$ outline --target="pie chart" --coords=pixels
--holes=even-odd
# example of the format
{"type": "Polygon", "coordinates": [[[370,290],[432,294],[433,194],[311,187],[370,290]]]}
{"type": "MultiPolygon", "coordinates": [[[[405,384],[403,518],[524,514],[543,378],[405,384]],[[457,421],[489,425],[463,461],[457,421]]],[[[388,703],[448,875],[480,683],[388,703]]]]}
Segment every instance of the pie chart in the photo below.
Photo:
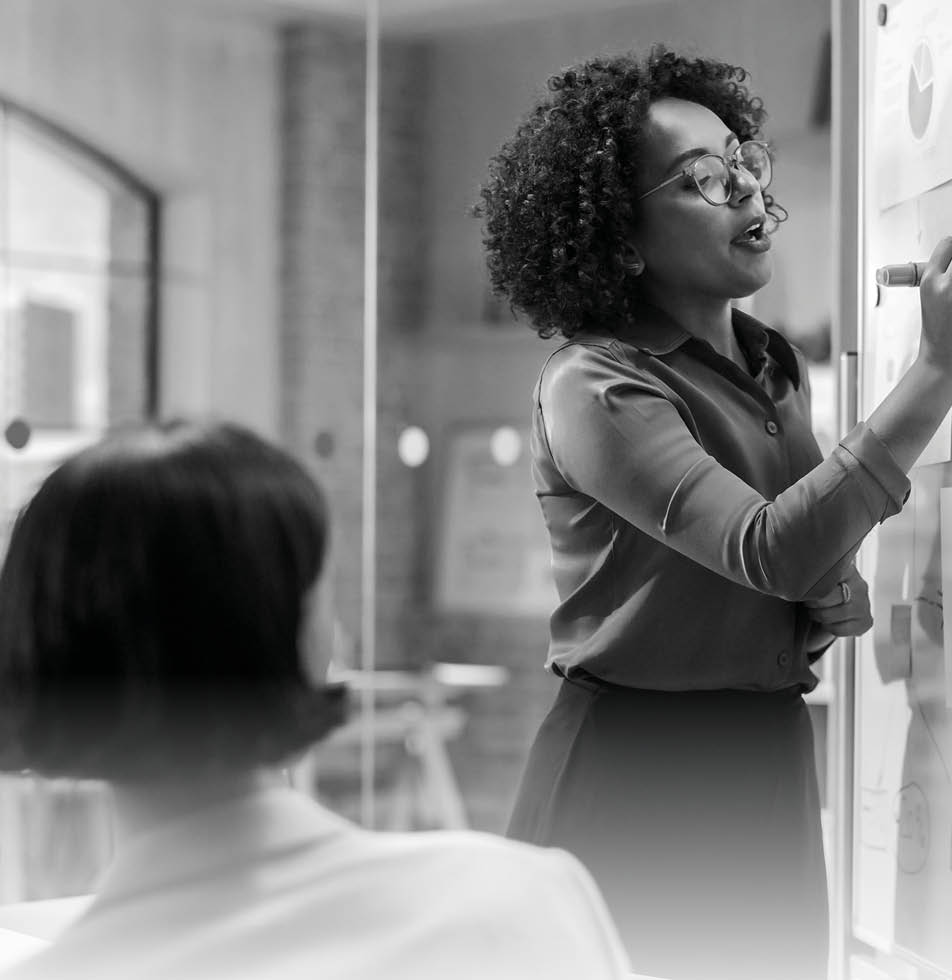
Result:
{"type": "Polygon", "coordinates": [[[934,59],[927,40],[922,39],[915,45],[908,81],[908,96],[907,100],[909,124],[914,137],[919,141],[923,138],[928,128],[932,112],[934,88],[934,59]]]}

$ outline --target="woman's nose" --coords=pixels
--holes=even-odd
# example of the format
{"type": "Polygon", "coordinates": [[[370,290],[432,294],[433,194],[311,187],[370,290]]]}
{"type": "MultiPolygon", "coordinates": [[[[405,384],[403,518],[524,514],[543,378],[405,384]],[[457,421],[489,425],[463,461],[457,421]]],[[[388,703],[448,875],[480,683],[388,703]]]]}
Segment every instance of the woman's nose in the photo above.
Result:
{"type": "Polygon", "coordinates": [[[731,167],[732,187],[731,203],[738,203],[750,196],[760,191],[760,185],[757,179],[747,170],[741,166],[735,166],[731,167]]]}

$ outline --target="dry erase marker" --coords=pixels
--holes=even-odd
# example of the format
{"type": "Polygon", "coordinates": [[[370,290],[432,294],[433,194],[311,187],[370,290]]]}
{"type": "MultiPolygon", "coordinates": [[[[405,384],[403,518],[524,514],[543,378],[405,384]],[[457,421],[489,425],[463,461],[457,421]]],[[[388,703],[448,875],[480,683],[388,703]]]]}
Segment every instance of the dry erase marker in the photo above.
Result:
{"type": "Polygon", "coordinates": [[[881,286],[905,286],[918,287],[927,264],[923,262],[911,262],[900,264],[886,265],[876,270],[876,283],[881,286]]]}

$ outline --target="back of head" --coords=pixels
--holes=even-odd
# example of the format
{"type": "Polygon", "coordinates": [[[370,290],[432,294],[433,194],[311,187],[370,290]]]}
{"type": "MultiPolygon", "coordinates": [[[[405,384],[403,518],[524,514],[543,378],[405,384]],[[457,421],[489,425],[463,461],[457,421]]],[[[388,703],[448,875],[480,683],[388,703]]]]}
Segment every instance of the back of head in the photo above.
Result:
{"type": "Polygon", "coordinates": [[[275,763],[310,744],[341,719],[341,692],[311,688],[300,655],[303,606],[321,571],[326,546],[326,508],[320,490],[293,457],[239,426],[174,424],[123,431],[65,461],[46,480],[16,521],[0,578],[0,765],[6,769],[30,769],[47,775],[130,780],[158,778],[182,770],[239,769],[275,763]]]}

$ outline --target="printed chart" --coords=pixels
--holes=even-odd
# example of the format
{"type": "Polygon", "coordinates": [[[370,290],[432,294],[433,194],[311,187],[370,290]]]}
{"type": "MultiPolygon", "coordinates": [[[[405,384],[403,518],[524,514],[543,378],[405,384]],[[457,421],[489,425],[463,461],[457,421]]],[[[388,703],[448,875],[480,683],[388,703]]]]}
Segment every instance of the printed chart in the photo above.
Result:
{"type": "Polygon", "coordinates": [[[889,5],[886,22],[877,33],[873,124],[876,129],[878,202],[881,210],[903,202],[952,179],[952,48],[952,5],[945,0],[904,0],[889,5]]]}

